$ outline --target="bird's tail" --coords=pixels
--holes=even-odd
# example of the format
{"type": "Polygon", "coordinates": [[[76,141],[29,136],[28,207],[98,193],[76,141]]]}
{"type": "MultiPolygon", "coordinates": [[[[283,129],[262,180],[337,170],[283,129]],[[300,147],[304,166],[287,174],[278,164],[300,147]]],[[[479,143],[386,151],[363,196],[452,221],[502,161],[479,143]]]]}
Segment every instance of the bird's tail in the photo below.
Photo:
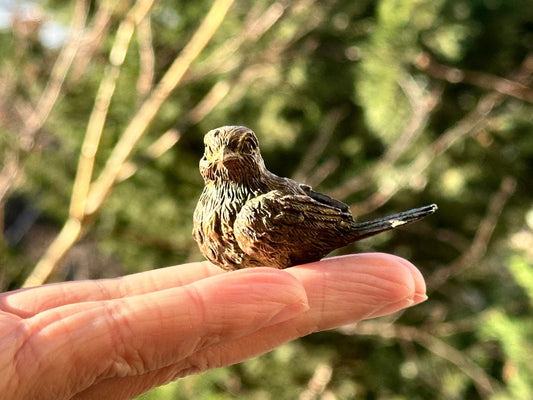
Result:
{"type": "Polygon", "coordinates": [[[425,217],[435,212],[438,208],[436,204],[432,204],[430,205],[409,210],[372,220],[354,224],[352,230],[352,241],[360,240],[377,234],[386,231],[393,229],[399,226],[413,222],[425,217]]]}

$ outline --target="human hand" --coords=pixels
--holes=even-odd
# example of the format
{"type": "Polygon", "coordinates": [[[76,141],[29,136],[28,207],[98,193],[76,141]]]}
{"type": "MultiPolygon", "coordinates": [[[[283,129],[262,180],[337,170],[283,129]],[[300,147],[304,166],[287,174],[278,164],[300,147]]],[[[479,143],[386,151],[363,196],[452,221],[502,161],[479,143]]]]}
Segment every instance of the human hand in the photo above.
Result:
{"type": "Polygon", "coordinates": [[[287,269],[255,268],[226,273],[206,261],[150,271],[114,279],[58,283],[0,294],[0,391],[5,399],[129,399],[154,387],[186,375],[236,363],[268,351],[286,342],[313,332],[330,329],[348,323],[392,313],[425,300],[425,283],[419,271],[406,260],[388,254],[373,253],[331,258],[287,269]]]}

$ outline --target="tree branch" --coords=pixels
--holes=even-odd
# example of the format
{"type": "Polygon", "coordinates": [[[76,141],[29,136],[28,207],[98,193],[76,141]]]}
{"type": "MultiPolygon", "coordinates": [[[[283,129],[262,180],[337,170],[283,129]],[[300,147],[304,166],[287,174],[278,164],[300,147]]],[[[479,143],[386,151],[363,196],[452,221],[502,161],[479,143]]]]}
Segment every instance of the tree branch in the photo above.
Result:
{"type": "Polygon", "coordinates": [[[97,211],[109,193],[123,165],[137,142],[143,134],[161,106],[171,93],[178,85],[191,64],[200,53],[210,40],[222,22],[234,0],[216,0],[200,26],[178,57],[174,61],[159,83],[131,120],[112,152],[101,174],[91,186],[87,200],[86,215],[92,215],[97,211]]]}
{"type": "Polygon", "coordinates": [[[454,84],[461,83],[469,84],[491,90],[507,96],[514,97],[521,100],[533,103],[533,89],[520,82],[477,71],[469,71],[447,66],[437,62],[426,52],[419,54],[415,61],[415,65],[421,70],[427,73],[434,78],[441,79],[454,84]]]}
{"type": "Polygon", "coordinates": [[[460,257],[445,268],[441,268],[431,275],[428,281],[428,285],[432,290],[436,289],[449,279],[450,277],[462,272],[466,269],[478,265],[485,253],[499,218],[507,202],[514,192],[517,184],[515,177],[505,176],[502,180],[498,191],[490,198],[485,216],[481,221],[469,248],[462,253],[460,257]]]}
{"type": "Polygon", "coordinates": [[[495,393],[501,389],[500,384],[486,373],[484,370],[462,352],[449,345],[445,342],[427,332],[414,327],[385,323],[377,321],[365,321],[354,325],[350,325],[339,329],[339,331],[345,334],[369,335],[397,339],[410,342],[415,342],[426,349],[439,357],[448,361],[453,364],[458,368],[466,375],[471,378],[478,392],[482,398],[489,398],[491,394],[495,393]]]}
{"type": "Polygon", "coordinates": [[[47,84],[40,97],[35,108],[28,113],[28,117],[23,119],[23,125],[21,134],[18,140],[18,148],[12,151],[12,154],[5,157],[9,162],[5,162],[0,173],[0,204],[3,203],[8,194],[13,190],[13,186],[17,184],[19,177],[22,172],[21,159],[22,155],[29,154],[35,143],[35,137],[38,131],[42,128],[57,100],[62,89],[65,78],[75,56],[80,46],[81,38],[86,21],[88,12],[88,2],[85,0],[77,0],[74,9],[73,14],[66,41],[59,54],[52,68],[47,84]]]}
{"type": "Polygon", "coordinates": [[[101,82],[81,150],[77,173],[72,193],[69,217],[59,235],[55,238],[24,283],[24,287],[42,284],[52,272],[59,261],[82,233],[82,229],[88,218],[96,212],[105,200],[132,150],[170,93],[175,89],[190,66],[210,40],[220,25],[234,0],[216,0],[200,26],[191,39],[132,119],[114,148],[101,174],[95,182],[90,183],[94,164],[94,160],[117,79],[136,25],[143,19],[153,4],[153,0],[139,0],[120,25],[109,57],[110,64],[101,82]]]}

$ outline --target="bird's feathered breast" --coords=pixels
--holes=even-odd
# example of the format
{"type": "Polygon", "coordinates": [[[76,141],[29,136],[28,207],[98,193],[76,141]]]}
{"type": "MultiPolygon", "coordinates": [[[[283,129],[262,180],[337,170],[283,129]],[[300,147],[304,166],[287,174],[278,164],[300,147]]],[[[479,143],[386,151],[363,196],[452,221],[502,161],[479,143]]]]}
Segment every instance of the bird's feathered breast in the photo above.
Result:
{"type": "Polygon", "coordinates": [[[217,264],[225,264],[229,262],[236,264],[241,263],[245,255],[235,242],[233,226],[237,214],[248,200],[263,193],[260,188],[255,188],[229,181],[223,181],[206,185],[194,213],[194,222],[193,235],[200,246],[204,255],[217,264]]]}

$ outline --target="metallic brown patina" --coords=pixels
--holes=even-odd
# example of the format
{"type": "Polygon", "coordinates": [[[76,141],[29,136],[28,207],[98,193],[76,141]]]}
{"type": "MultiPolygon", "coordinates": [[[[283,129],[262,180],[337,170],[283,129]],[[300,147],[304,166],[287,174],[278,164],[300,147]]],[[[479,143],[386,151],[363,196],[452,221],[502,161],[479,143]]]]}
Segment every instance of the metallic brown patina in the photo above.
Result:
{"type": "Polygon", "coordinates": [[[313,191],[311,187],[287,178],[280,177],[268,171],[261,156],[257,138],[253,131],[243,126],[226,126],[209,131],[204,138],[205,152],[200,162],[200,172],[206,184],[195,211],[193,234],[204,256],[223,269],[230,270],[259,266],[282,268],[318,260],[334,250],[353,242],[419,219],[433,213],[437,208],[436,204],[406,211],[371,221],[356,223],[347,205],[324,194],[313,191]]]}

